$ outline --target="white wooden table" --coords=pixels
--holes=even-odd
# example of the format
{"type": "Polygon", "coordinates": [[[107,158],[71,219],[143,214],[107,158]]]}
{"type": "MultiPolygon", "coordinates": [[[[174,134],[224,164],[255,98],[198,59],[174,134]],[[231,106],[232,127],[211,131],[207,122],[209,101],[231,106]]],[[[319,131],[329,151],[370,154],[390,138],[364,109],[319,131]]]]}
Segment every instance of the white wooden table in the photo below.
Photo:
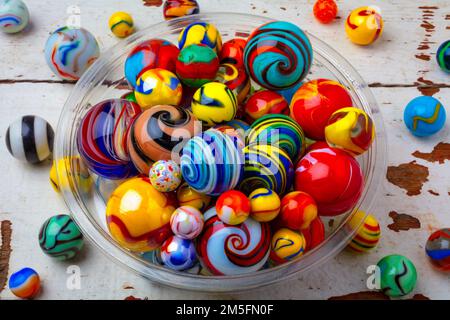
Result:
{"type": "MultiPolygon", "coordinates": [[[[38,270],[43,281],[42,299],[123,299],[130,296],[149,299],[214,298],[324,299],[350,294],[354,297],[380,298],[380,294],[366,293],[366,268],[387,254],[398,253],[408,256],[416,265],[419,276],[414,298],[450,299],[450,276],[434,271],[430,266],[424,252],[425,241],[433,229],[450,226],[450,125],[432,138],[416,139],[408,133],[402,121],[403,108],[408,101],[421,93],[432,94],[450,108],[450,76],[440,71],[433,58],[439,44],[450,37],[450,4],[448,0],[427,1],[426,7],[419,7],[416,1],[400,0],[375,1],[381,9],[385,24],[384,34],[377,44],[367,48],[353,45],[345,38],[344,21],[350,10],[362,4],[357,0],[338,1],[340,19],[327,26],[320,25],[312,15],[313,0],[253,0],[247,4],[241,0],[199,0],[202,12],[233,11],[262,15],[294,22],[327,42],[350,61],[370,85],[380,105],[388,134],[388,148],[389,180],[385,179],[374,214],[380,219],[383,235],[380,246],[370,254],[357,256],[344,252],[319,269],[295,280],[242,294],[220,295],[193,293],[159,286],[132,274],[113,263],[91,244],[87,244],[84,254],[75,261],[60,263],[49,258],[40,251],[37,238],[40,224],[51,215],[68,212],[62,200],[53,191],[48,181],[49,163],[37,166],[25,165],[11,158],[4,143],[0,143],[0,213],[2,244],[0,259],[0,297],[6,299],[13,297],[7,286],[2,288],[5,278],[21,267],[30,266],[38,270]],[[67,266],[77,264],[81,270],[81,290],[67,290],[67,266]]],[[[3,142],[7,126],[20,115],[35,114],[44,117],[56,128],[60,111],[73,86],[63,83],[51,73],[44,60],[44,45],[49,33],[64,24],[68,16],[67,9],[72,5],[79,6],[81,13],[81,25],[94,33],[103,51],[119,41],[111,34],[107,25],[108,17],[117,10],[130,11],[139,29],[162,20],[162,7],[146,5],[140,0],[119,1],[113,0],[26,0],[32,16],[32,27],[26,32],[15,35],[0,34],[0,138],[3,142]]]]}

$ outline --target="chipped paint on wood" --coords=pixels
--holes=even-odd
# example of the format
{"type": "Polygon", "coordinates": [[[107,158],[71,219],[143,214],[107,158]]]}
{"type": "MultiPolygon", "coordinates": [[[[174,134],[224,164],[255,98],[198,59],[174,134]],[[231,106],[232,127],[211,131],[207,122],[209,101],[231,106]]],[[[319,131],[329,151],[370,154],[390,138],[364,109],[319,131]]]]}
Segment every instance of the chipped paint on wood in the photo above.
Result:
{"type": "Polygon", "coordinates": [[[416,294],[410,299],[408,300],[431,300],[430,298],[422,294],[416,294]]]}
{"type": "Polygon", "coordinates": [[[143,0],[144,4],[144,6],[153,6],[160,7],[163,3],[163,1],[161,0],[143,0]]]}
{"type": "Polygon", "coordinates": [[[435,191],[430,189],[430,190],[427,191],[432,195],[437,196],[441,195],[439,193],[435,191]]]}
{"type": "Polygon", "coordinates": [[[0,230],[1,237],[2,241],[0,249],[0,293],[2,292],[6,284],[8,275],[10,257],[12,249],[11,248],[12,224],[9,220],[1,221],[0,230]]]}
{"type": "Polygon", "coordinates": [[[131,295],[126,297],[125,296],[124,300],[148,300],[148,299],[147,297],[143,299],[141,298],[135,297],[131,295]]]}
{"type": "Polygon", "coordinates": [[[412,155],[417,158],[419,158],[425,160],[429,162],[438,162],[439,164],[443,164],[446,160],[450,160],[450,143],[440,142],[433,149],[430,153],[424,153],[419,151],[415,151],[412,155]]]}
{"type": "Polygon", "coordinates": [[[391,300],[388,296],[381,292],[375,291],[360,291],[362,292],[357,292],[339,296],[330,297],[328,300],[391,300]]]}
{"type": "Polygon", "coordinates": [[[417,162],[413,161],[409,163],[401,164],[398,166],[389,166],[387,170],[387,180],[391,183],[407,191],[407,195],[410,196],[419,195],[424,183],[428,181],[429,171],[427,167],[416,163],[417,162]]]}
{"type": "Polygon", "coordinates": [[[420,229],[421,225],[420,220],[410,215],[403,213],[397,213],[396,211],[392,211],[389,213],[389,217],[393,218],[393,223],[388,225],[388,228],[393,231],[397,232],[402,231],[407,231],[411,229],[420,229]]]}

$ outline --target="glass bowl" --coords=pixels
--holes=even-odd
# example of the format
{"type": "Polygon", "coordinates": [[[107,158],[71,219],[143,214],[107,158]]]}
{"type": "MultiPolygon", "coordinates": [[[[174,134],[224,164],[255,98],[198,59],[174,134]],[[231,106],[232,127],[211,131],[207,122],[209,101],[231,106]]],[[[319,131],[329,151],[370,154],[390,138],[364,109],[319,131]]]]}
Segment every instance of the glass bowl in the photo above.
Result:
{"type": "Polygon", "coordinates": [[[105,210],[105,200],[117,184],[96,178],[93,184],[86,183],[86,179],[76,179],[80,164],[76,157],[78,153],[76,141],[77,129],[81,120],[91,106],[105,99],[121,97],[129,89],[124,78],[123,68],[125,59],[134,46],[144,40],[152,38],[163,38],[177,44],[177,37],[182,28],[192,22],[201,20],[215,24],[221,32],[224,41],[236,37],[247,37],[253,29],[272,20],[261,16],[231,13],[212,13],[185,17],[153,25],[125,39],[104,53],[83,76],[76,84],[63,109],[57,129],[55,149],[55,160],[70,159],[57,166],[57,172],[64,199],[74,219],[84,234],[109,257],[148,279],[173,287],[200,291],[223,292],[245,290],[266,285],[287,279],[318,266],[341,251],[351,239],[357,230],[351,228],[348,222],[357,210],[362,210],[367,213],[375,201],[378,187],[384,174],[386,154],[385,133],[379,108],[369,88],[356,71],[344,58],[322,41],[309,34],[314,50],[314,60],[309,78],[329,78],[339,81],[349,89],[355,106],[364,110],[373,118],[376,128],[376,138],[370,150],[357,158],[364,173],[366,183],[360,200],[351,211],[346,214],[333,218],[333,223],[327,223],[328,218],[324,219],[327,238],[321,245],[298,259],[274,268],[266,269],[250,274],[235,276],[204,276],[200,274],[173,271],[151,262],[119,246],[110,235],[106,227],[105,210]]]}

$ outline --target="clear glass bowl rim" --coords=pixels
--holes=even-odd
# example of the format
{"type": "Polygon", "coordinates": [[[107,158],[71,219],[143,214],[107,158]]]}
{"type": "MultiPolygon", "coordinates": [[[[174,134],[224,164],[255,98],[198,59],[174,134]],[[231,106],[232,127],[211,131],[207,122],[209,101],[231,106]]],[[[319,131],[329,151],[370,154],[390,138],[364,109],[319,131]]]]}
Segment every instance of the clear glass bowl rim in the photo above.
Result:
{"type": "MultiPolygon", "coordinates": [[[[204,276],[178,272],[156,265],[152,265],[120,247],[96,222],[84,205],[73,180],[72,175],[68,174],[69,166],[57,166],[58,179],[69,181],[70,188],[61,190],[64,200],[73,218],[84,234],[109,258],[125,266],[132,271],[153,281],[172,287],[198,291],[221,292],[241,291],[263,286],[291,278],[318,266],[341,251],[357,231],[344,228],[352,216],[348,216],[334,232],[320,246],[309,252],[301,259],[287,263],[283,265],[249,274],[233,276],[204,276]]],[[[158,23],[150,26],[129,37],[106,51],[102,55],[87,71],[76,84],[64,106],[59,121],[55,141],[54,157],[56,160],[72,156],[75,143],[73,136],[73,124],[76,118],[75,110],[79,109],[82,98],[95,83],[101,83],[106,77],[108,66],[125,52],[139,39],[148,37],[160,30],[168,31],[176,25],[181,26],[187,22],[202,20],[212,22],[222,19],[234,21],[258,23],[254,26],[276,20],[261,16],[228,12],[217,12],[183,17],[158,23]]],[[[386,136],[381,114],[375,99],[367,85],[358,73],[347,60],[321,40],[308,33],[313,44],[314,54],[318,53],[340,72],[340,74],[347,82],[374,121],[376,128],[376,139],[372,147],[368,152],[371,165],[365,177],[366,182],[362,197],[354,209],[364,208],[365,213],[369,212],[374,202],[385,171],[386,163],[386,136]]]]}

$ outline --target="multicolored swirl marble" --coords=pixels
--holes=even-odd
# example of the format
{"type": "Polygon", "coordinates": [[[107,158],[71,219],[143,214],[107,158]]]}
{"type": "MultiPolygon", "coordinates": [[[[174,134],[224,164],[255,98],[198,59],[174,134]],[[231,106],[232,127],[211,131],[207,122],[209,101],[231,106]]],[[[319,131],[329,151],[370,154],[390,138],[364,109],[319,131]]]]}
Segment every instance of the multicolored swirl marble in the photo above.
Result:
{"type": "Polygon", "coordinates": [[[191,106],[193,112],[197,119],[202,121],[204,125],[210,127],[225,122],[233,120],[236,114],[238,106],[236,94],[226,85],[218,82],[211,82],[205,84],[195,92],[191,106]]]}
{"type": "Polygon", "coordinates": [[[300,86],[293,96],[290,103],[290,115],[302,128],[307,137],[314,140],[325,140],[325,128],[331,115],[339,109],[353,106],[352,99],[347,89],[340,83],[336,81],[328,79],[315,79],[306,82],[300,86]]]}
{"type": "Polygon", "coordinates": [[[178,40],[178,46],[180,50],[192,44],[200,44],[205,45],[216,51],[216,53],[220,53],[222,46],[222,41],[220,33],[214,25],[204,22],[193,22],[184,28],[180,33],[178,40]]]}
{"type": "Polygon", "coordinates": [[[152,107],[160,105],[172,105],[177,106],[181,102],[182,96],[182,84],[175,74],[164,69],[156,68],[145,72],[136,80],[135,94],[136,100],[141,108],[145,110],[152,107]]]}
{"type": "Polygon", "coordinates": [[[363,110],[351,107],[340,109],[332,114],[325,129],[325,137],[328,144],[333,147],[342,149],[354,155],[359,155],[367,151],[370,147],[375,137],[375,127],[372,120],[363,110]]]}
{"type": "Polygon", "coordinates": [[[381,235],[381,231],[380,226],[377,220],[373,215],[369,214],[365,217],[365,212],[361,211],[357,211],[354,215],[349,222],[349,227],[353,230],[357,230],[356,234],[348,245],[347,248],[354,252],[359,253],[367,252],[371,250],[376,247],[380,239],[381,235]],[[364,224],[360,225],[362,220],[364,224]]]}
{"type": "Polygon", "coordinates": [[[193,239],[197,237],[201,232],[203,228],[204,223],[202,214],[197,208],[187,205],[186,206],[182,206],[176,209],[171,216],[170,221],[171,228],[173,233],[177,236],[184,239],[193,239]]]}
{"type": "Polygon", "coordinates": [[[40,289],[40,278],[38,274],[34,269],[30,268],[24,268],[12,274],[9,279],[9,288],[14,295],[20,298],[25,299],[31,299],[35,297],[39,293],[40,289]]]}
{"type": "Polygon", "coordinates": [[[293,163],[297,162],[304,154],[306,148],[305,137],[302,129],[293,119],[286,115],[278,114],[267,114],[254,122],[247,134],[247,144],[273,145],[279,147],[288,154],[293,163]]]}
{"type": "Polygon", "coordinates": [[[28,25],[29,21],[29,12],[27,7],[23,1],[19,0],[0,0],[0,30],[6,33],[16,33],[21,31],[28,25]]]}
{"type": "Polygon", "coordinates": [[[173,73],[176,71],[176,62],[180,51],[176,46],[167,40],[159,39],[150,39],[139,44],[130,52],[125,62],[124,72],[127,80],[130,85],[135,89],[137,79],[145,72],[152,69],[159,68],[167,70],[173,73]]]}
{"type": "Polygon", "coordinates": [[[270,189],[280,195],[282,195],[290,189],[292,184],[294,172],[293,164],[288,154],[280,148],[276,146],[255,144],[251,144],[244,148],[245,161],[244,170],[244,176],[239,186],[240,190],[247,194],[258,188],[265,188],[270,189]]]}
{"type": "Polygon", "coordinates": [[[164,4],[163,11],[164,16],[165,20],[170,20],[176,18],[200,13],[200,8],[198,2],[195,0],[166,0],[164,4]]]}
{"type": "Polygon", "coordinates": [[[270,242],[271,238],[270,227],[267,223],[261,223],[251,218],[249,218],[239,225],[228,225],[221,221],[217,215],[216,209],[213,207],[207,211],[204,215],[205,222],[203,231],[197,242],[197,253],[202,265],[215,275],[235,275],[252,273],[261,269],[267,261],[270,251],[270,242]]]}
{"type": "Polygon", "coordinates": [[[107,203],[106,210],[106,219],[108,228],[113,238],[123,247],[135,252],[145,252],[154,250],[160,247],[164,241],[172,235],[170,224],[170,218],[176,207],[176,197],[171,193],[163,193],[156,190],[151,184],[148,177],[141,176],[127,180],[114,190],[107,203]]]}
{"type": "Polygon", "coordinates": [[[46,43],[45,48],[45,55],[47,63],[50,68],[56,75],[65,80],[78,80],[82,75],[99,56],[100,52],[99,46],[94,36],[88,31],[82,28],[73,28],[65,26],[58,29],[51,34],[46,43]]]}
{"type": "Polygon", "coordinates": [[[304,237],[302,233],[297,231],[292,230],[287,228],[282,228],[275,232],[272,238],[271,244],[271,248],[270,259],[276,264],[281,264],[295,259],[303,255],[306,250],[306,242],[304,237]]]}
{"type": "Polygon", "coordinates": [[[131,159],[138,170],[142,173],[147,175],[153,163],[159,160],[172,160],[179,164],[179,156],[184,145],[192,137],[197,133],[201,131],[201,126],[197,123],[196,119],[191,112],[183,108],[173,106],[162,105],[151,108],[143,112],[133,123],[128,136],[128,148],[131,159]]]}
{"type": "Polygon", "coordinates": [[[248,98],[245,104],[244,110],[247,116],[254,120],[258,119],[267,114],[289,114],[289,105],[284,97],[280,94],[276,92],[269,90],[262,90],[254,93],[248,98]]]}
{"type": "Polygon", "coordinates": [[[309,39],[305,33],[297,26],[289,22],[279,21],[274,21],[263,25],[254,30],[248,38],[244,53],[244,61],[248,73],[254,81],[265,88],[273,90],[282,90],[293,86],[300,82],[308,73],[312,64],[313,54],[312,47],[309,39]]]}
{"type": "Polygon", "coordinates": [[[228,88],[234,92],[236,96],[238,104],[243,103],[251,89],[251,82],[244,68],[241,68],[229,63],[221,64],[215,77],[215,81],[225,84],[228,88]]]}
{"type": "Polygon", "coordinates": [[[176,69],[177,75],[184,84],[188,86],[197,88],[206,83],[213,81],[219,68],[219,62],[218,57],[214,50],[208,47],[208,46],[192,44],[182,49],[178,57],[176,64],[176,69]]]}
{"type": "Polygon", "coordinates": [[[231,64],[239,68],[245,68],[244,61],[244,52],[247,41],[246,39],[238,38],[234,38],[223,43],[223,46],[219,56],[221,64],[231,64]]]}
{"type": "Polygon", "coordinates": [[[184,239],[177,236],[170,236],[162,245],[160,251],[161,260],[164,265],[169,268],[175,270],[180,271],[188,269],[194,266],[197,261],[197,256],[194,242],[189,239],[184,239]]]}
{"type": "Polygon", "coordinates": [[[352,42],[359,45],[369,45],[377,40],[381,36],[383,29],[384,25],[383,20],[381,16],[376,7],[365,6],[356,9],[351,12],[347,18],[345,28],[347,35],[352,42]]]}
{"type": "Polygon", "coordinates": [[[428,239],[426,245],[426,252],[432,264],[439,270],[449,272],[450,270],[450,228],[443,228],[432,233],[428,239]]]}
{"type": "Polygon", "coordinates": [[[82,158],[85,162],[91,171],[103,177],[111,179],[121,179],[133,176],[137,174],[136,169],[131,161],[127,144],[127,138],[130,127],[136,117],[142,112],[138,105],[126,100],[116,99],[110,99],[99,103],[90,109],[81,122],[78,130],[77,139],[78,149],[82,158]]]}

